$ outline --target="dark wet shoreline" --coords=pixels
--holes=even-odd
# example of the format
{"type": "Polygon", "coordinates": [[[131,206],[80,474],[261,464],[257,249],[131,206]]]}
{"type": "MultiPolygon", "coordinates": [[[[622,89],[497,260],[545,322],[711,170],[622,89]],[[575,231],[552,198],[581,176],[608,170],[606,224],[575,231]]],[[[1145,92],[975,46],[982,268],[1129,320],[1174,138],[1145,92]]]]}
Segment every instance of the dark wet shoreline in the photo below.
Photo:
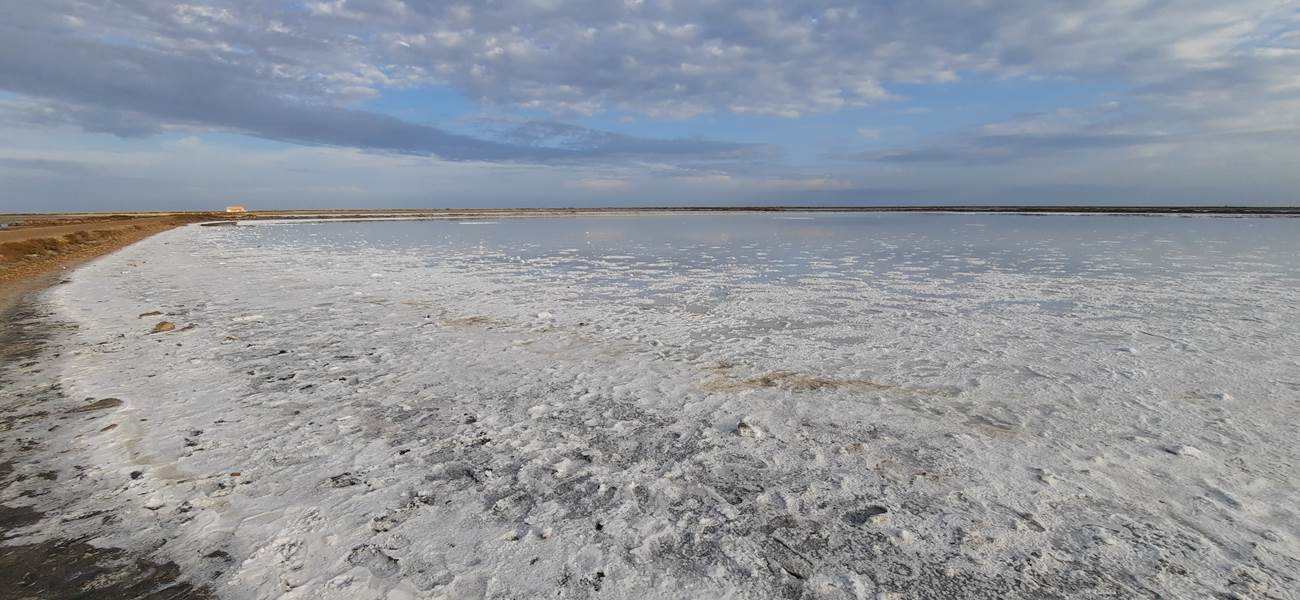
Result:
{"type": "MultiPolygon", "coordinates": [[[[119,548],[95,546],[93,538],[72,539],[61,536],[62,519],[59,514],[43,513],[23,503],[24,498],[43,497],[58,499],[58,504],[67,504],[59,495],[69,493],[60,481],[77,475],[53,470],[41,461],[48,440],[33,434],[56,430],[68,416],[63,409],[67,402],[52,374],[42,374],[42,359],[53,358],[48,348],[60,328],[30,295],[0,313],[0,598],[127,600],[132,599],[205,599],[214,597],[209,587],[189,583],[174,562],[156,562],[149,557],[119,548]],[[34,525],[52,536],[43,542],[13,544],[20,530],[34,525]],[[26,385],[33,376],[50,378],[36,386],[26,385]]],[[[98,519],[106,525],[118,519],[112,513],[78,516],[98,519]]]]}

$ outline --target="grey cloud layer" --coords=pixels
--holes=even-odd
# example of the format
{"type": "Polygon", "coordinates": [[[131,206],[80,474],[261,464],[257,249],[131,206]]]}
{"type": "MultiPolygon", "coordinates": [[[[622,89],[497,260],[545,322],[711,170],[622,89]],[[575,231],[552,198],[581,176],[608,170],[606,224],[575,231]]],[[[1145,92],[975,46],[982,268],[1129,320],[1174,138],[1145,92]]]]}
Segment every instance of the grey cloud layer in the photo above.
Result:
{"type": "MultiPolygon", "coordinates": [[[[57,15],[42,13],[34,21],[45,28],[0,27],[0,88],[44,101],[7,102],[6,120],[42,124],[75,124],[87,130],[130,136],[154,134],[167,124],[228,129],[274,140],[436,156],[451,160],[558,162],[581,160],[636,160],[657,161],[730,160],[763,155],[764,149],[752,145],[700,140],[664,140],[644,139],[552,123],[527,123],[501,135],[504,141],[476,138],[335,104],[356,91],[336,91],[312,78],[301,81],[274,75],[286,66],[265,63],[257,54],[241,59],[216,52],[200,44],[199,52],[181,49],[189,39],[169,39],[164,45],[143,43],[156,33],[147,27],[133,32],[135,44],[101,41],[60,23],[57,15]],[[563,144],[553,143],[552,137],[562,138],[563,144]]],[[[324,79],[343,79],[342,73],[324,79]]]]}
{"type": "Polygon", "coordinates": [[[434,84],[454,86],[485,106],[547,111],[561,121],[566,115],[612,111],[673,118],[717,111],[792,116],[897,100],[891,89],[902,82],[943,82],[975,72],[988,77],[1061,77],[1124,83],[1123,110],[1026,117],[932,140],[920,146],[859,155],[856,160],[888,165],[1001,163],[1066,152],[1128,150],[1217,140],[1251,154],[1291,142],[1300,126],[1300,10],[1292,0],[1130,0],[1114,2],[1015,0],[996,2],[909,1],[715,0],[704,2],[503,0],[467,4],[410,0],[216,0],[188,3],[153,0],[45,0],[0,6],[0,88],[24,97],[4,103],[0,119],[140,136],[179,126],[232,130],[276,140],[478,161],[652,163],[655,168],[736,168],[773,158],[771,148],[696,139],[650,140],[547,122],[511,123],[475,137],[356,109],[356,102],[387,90],[434,84]]]}
{"type": "Polygon", "coordinates": [[[1169,81],[1202,69],[1235,65],[1224,60],[1245,49],[1291,44],[1298,11],[1292,3],[1269,0],[1139,0],[1099,3],[1016,0],[992,3],[958,3],[936,0],[898,1],[721,0],[702,2],[506,0],[466,4],[412,0],[308,0],[270,3],[253,0],[221,0],[192,4],[146,0],[48,0],[9,7],[11,22],[25,29],[43,29],[42,35],[116,37],[140,45],[250,69],[266,87],[312,99],[362,97],[381,88],[430,82],[449,83],[487,101],[576,111],[621,110],[661,115],[685,115],[716,110],[784,114],[836,109],[886,99],[890,82],[942,81],[971,70],[995,75],[1071,76],[1151,83],[1169,81]]]}
{"type": "Polygon", "coordinates": [[[572,2],[504,1],[478,5],[386,0],[308,1],[309,10],[285,23],[297,32],[344,32],[363,24],[372,35],[359,61],[405,66],[434,80],[446,81],[485,99],[582,112],[613,109],[675,117],[717,110],[785,115],[838,109],[887,99],[891,82],[945,81],[960,72],[980,72],[995,76],[1061,76],[1151,82],[1214,65],[1242,44],[1266,44],[1279,34],[1278,20],[1295,19],[1295,8],[1274,0],[1136,0],[1125,2],[1085,2],[1026,0],[972,3],[933,0],[899,1],[720,0],[709,2],[596,1],[572,2]]]}

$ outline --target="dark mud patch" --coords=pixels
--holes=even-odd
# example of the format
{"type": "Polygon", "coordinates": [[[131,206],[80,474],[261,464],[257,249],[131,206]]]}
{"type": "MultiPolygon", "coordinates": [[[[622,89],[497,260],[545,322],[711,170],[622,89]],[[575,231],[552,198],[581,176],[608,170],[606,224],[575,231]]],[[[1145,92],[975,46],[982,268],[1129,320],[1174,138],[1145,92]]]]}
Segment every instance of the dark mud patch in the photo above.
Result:
{"type": "MultiPolygon", "coordinates": [[[[0,504],[0,599],[36,599],[155,600],[206,599],[215,597],[206,586],[189,583],[176,563],[153,561],[148,556],[119,548],[94,546],[85,539],[72,539],[62,531],[59,518],[46,515],[31,506],[0,504]],[[18,536],[36,531],[49,539],[37,543],[13,544],[18,536]]],[[[66,329],[28,299],[0,312],[0,388],[7,392],[0,395],[0,454],[6,458],[0,465],[0,499],[46,496],[60,499],[72,492],[58,483],[57,472],[42,462],[40,442],[62,414],[107,410],[122,405],[121,399],[103,398],[86,405],[69,407],[52,374],[49,381],[31,380],[28,373],[21,381],[28,390],[8,394],[9,389],[18,390],[20,363],[43,358],[54,336],[66,329]]]]}
{"type": "Polygon", "coordinates": [[[206,599],[214,597],[210,590],[182,581],[179,567],[173,563],[160,564],[136,557],[121,549],[96,547],[81,541],[54,540],[45,542],[0,548],[0,598],[82,599],[111,600],[143,599],[154,600],[206,599]]]}
{"type": "Polygon", "coordinates": [[[846,523],[856,526],[861,526],[868,523],[875,517],[889,513],[887,509],[881,506],[869,506],[862,509],[851,511],[844,514],[843,519],[846,523]]]}
{"type": "Polygon", "coordinates": [[[23,506],[14,506],[0,505],[0,540],[6,539],[9,535],[10,531],[31,525],[39,521],[42,515],[29,507],[23,506]]]}

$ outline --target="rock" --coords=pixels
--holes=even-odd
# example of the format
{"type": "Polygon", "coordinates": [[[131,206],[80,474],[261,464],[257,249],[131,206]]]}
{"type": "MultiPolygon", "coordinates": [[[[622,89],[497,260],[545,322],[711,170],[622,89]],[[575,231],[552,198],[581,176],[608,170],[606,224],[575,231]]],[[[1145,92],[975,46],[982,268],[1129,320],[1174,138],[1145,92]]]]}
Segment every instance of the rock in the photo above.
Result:
{"type": "Polygon", "coordinates": [[[864,508],[848,512],[843,515],[843,520],[848,523],[855,526],[859,526],[869,523],[878,524],[888,512],[887,508],[880,506],[872,505],[864,508]]]}
{"type": "Polygon", "coordinates": [[[354,486],[362,483],[361,479],[350,472],[345,472],[328,478],[327,483],[330,487],[339,488],[354,486]]]}
{"type": "Polygon", "coordinates": [[[147,499],[144,505],[144,508],[155,511],[160,509],[166,504],[160,495],[154,495],[147,499]]]}
{"type": "Polygon", "coordinates": [[[397,524],[394,519],[387,515],[379,515],[371,519],[369,525],[372,531],[379,532],[387,532],[394,528],[397,524]]]}
{"type": "Polygon", "coordinates": [[[375,577],[390,577],[398,573],[398,560],[387,555],[375,545],[365,544],[352,549],[346,560],[353,565],[367,568],[375,577]]]}
{"type": "Polygon", "coordinates": [[[1166,452],[1179,456],[1183,456],[1195,458],[1199,458],[1203,456],[1202,452],[1193,446],[1187,445],[1177,445],[1164,448],[1166,452]]]}
{"type": "Polygon", "coordinates": [[[204,558],[215,559],[225,562],[232,562],[232,557],[226,552],[222,550],[216,550],[211,552],[204,555],[204,558]]]}
{"type": "Polygon", "coordinates": [[[176,329],[176,325],[174,323],[167,321],[161,321],[153,327],[151,333],[155,334],[165,332],[172,331],[176,329]]]}
{"type": "Polygon", "coordinates": [[[379,533],[390,531],[405,521],[410,515],[410,507],[404,507],[404,508],[392,511],[388,513],[376,516],[371,519],[369,525],[372,531],[379,533]]]}
{"type": "Polygon", "coordinates": [[[736,426],[735,434],[745,437],[759,438],[764,435],[764,431],[754,423],[750,417],[743,417],[736,426]]]}

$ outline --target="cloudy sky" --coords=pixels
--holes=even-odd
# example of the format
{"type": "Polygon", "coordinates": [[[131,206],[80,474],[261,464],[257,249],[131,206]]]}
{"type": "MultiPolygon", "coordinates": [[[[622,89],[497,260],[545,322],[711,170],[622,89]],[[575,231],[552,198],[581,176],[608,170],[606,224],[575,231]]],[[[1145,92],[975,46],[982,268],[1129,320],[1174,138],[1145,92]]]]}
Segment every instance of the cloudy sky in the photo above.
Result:
{"type": "Polygon", "coordinates": [[[1293,0],[906,1],[720,0],[487,0],[465,4],[419,0],[228,0],[188,3],[153,0],[0,0],[0,210],[208,208],[238,202],[257,208],[281,207],[963,203],[1294,204],[1300,201],[1300,2],[1293,0]]]}

